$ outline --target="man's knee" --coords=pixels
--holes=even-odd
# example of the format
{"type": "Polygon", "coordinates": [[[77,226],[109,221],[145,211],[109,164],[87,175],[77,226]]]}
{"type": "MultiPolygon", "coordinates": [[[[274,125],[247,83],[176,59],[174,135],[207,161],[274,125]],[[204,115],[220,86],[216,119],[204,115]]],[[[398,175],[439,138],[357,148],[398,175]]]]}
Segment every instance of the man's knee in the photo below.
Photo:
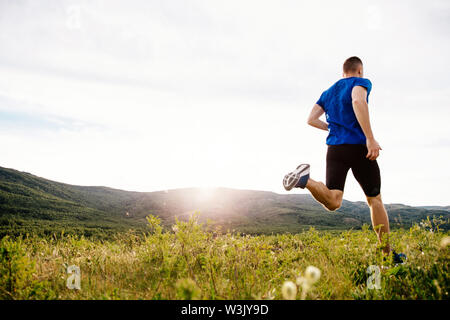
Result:
{"type": "Polygon", "coordinates": [[[381,194],[376,195],[378,196],[372,197],[367,196],[367,202],[369,206],[373,206],[378,204],[382,204],[381,194]]]}
{"type": "Polygon", "coordinates": [[[342,198],[337,198],[335,199],[334,199],[327,204],[327,209],[331,211],[335,211],[341,207],[342,203],[342,198]]]}
{"type": "Polygon", "coordinates": [[[331,203],[330,203],[326,206],[329,211],[335,211],[341,207],[341,202],[333,202],[331,203]]]}
{"type": "Polygon", "coordinates": [[[342,203],[342,192],[338,193],[336,193],[334,197],[326,206],[326,208],[330,211],[334,211],[340,208],[342,203]]]}

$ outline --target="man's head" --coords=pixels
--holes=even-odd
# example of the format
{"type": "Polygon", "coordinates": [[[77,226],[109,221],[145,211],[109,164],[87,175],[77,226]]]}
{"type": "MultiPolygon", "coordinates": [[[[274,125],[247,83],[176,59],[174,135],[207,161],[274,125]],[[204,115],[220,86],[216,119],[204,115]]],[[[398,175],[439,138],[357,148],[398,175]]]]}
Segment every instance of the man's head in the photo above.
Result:
{"type": "Polygon", "coordinates": [[[360,58],[354,56],[349,58],[344,62],[343,67],[343,77],[363,77],[363,64],[360,58]]]}

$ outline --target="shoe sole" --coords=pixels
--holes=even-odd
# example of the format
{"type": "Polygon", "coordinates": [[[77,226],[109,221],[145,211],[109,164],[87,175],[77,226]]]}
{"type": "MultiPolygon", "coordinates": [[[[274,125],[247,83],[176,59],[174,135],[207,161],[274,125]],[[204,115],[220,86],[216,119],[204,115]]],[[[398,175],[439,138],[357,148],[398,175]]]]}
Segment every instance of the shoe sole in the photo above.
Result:
{"type": "Polygon", "coordinates": [[[295,187],[299,181],[301,177],[303,172],[310,169],[310,165],[306,164],[300,164],[294,171],[287,174],[285,176],[283,180],[283,185],[285,189],[285,190],[289,191],[295,187]]]}

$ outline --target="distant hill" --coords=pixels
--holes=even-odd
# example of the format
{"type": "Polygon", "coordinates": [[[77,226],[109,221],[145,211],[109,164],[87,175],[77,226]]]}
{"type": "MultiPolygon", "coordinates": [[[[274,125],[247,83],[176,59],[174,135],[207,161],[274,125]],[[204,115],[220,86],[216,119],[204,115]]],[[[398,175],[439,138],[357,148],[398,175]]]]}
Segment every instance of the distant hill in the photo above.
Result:
{"type": "MultiPolygon", "coordinates": [[[[44,179],[25,172],[0,167],[0,235],[33,233],[46,234],[65,232],[97,237],[109,237],[116,233],[131,229],[139,232],[147,230],[145,217],[150,214],[159,216],[168,228],[176,219],[186,219],[195,211],[200,211],[200,220],[204,222],[209,219],[214,227],[220,227],[223,231],[232,230],[248,233],[261,233],[298,232],[313,227],[323,230],[359,229],[363,224],[370,224],[369,210],[364,202],[354,202],[344,201],[342,206],[337,212],[326,212],[311,196],[296,194],[283,195],[265,191],[242,190],[223,188],[208,189],[190,188],[153,192],[132,192],[103,187],[76,186],[44,179]]],[[[387,207],[392,227],[409,227],[414,223],[433,216],[441,216],[448,221],[450,214],[450,207],[413,207],[400,204],[388,204],[387,207]]],[[[448,229],[448,223],[443,227],[448,229]]]]}

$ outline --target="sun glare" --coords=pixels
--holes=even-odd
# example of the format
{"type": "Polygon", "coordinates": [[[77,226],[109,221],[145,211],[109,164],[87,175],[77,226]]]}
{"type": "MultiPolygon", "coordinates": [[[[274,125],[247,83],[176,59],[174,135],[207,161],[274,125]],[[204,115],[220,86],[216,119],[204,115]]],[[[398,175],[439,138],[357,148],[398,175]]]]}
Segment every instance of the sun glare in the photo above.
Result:
{"type": "Polygon", "coordinates": [[[198,189],[198,200],[203,201],[209,201],[214,199],[216,192],[216,188],[214,187],[201,187],[199,188],[198,189]]]}

